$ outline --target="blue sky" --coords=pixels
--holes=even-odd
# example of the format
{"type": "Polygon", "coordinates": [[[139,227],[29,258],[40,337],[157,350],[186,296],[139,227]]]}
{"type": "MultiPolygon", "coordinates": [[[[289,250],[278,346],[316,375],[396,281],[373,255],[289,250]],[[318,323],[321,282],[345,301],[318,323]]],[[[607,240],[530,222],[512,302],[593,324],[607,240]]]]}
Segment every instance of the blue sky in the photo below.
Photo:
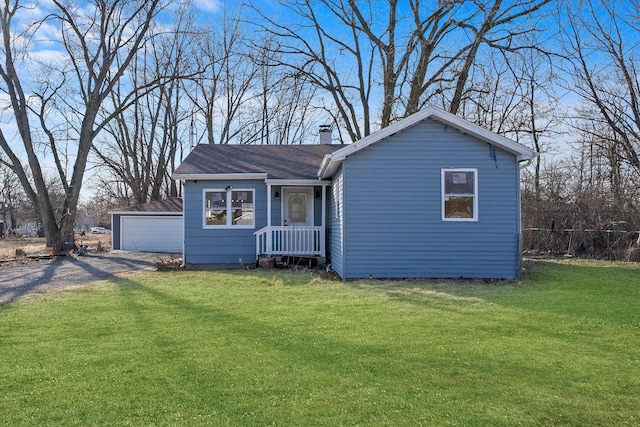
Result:
{"type": "MultiPolygon", "coordinates": [[[[52,61],[64,61],[57,41],[59,37],[59,29],[56,25],[45,23],[40,28],[32,46],[33,52],[39,60],[52,61]]],[[[242,0],[194,0],[193,6],[201,15],[201,19],[205,22],[215,22],[215,18],[225,15],[237,15],[242,9],[243,17],[249,18],[252,12],[247,8],[241,9],[242,0]]],[[[267,13],[277,17],[282,22],[294,23],[296,18],[292,13],[282,6],[275,0],[255,0],[254,3],[259,6],[267,13]]],[[[24,10],[21,16],[26,22],[34,19],[43,17],[47,12],[46,8],[51,5],[50,0],[45,0],[39,3],[33,2],[34,6],[24,10]]],[[[15,133],[15,128],[11,115],[5,110],[0,110],[0,124],[3,130],[8,136],[15,133]]],[[[548,28],[548,35],[556,30],[556,19],[548,18],[542,25],[548,28]]],[[[335,34],[341,35],[337,32],[346,30],[339,30],[333,18],[325,18],[324,22],[329,29],[335,29],[335,34]]],[[[381,27],[386,24],[386,14],[381,6],[377,11],[380,15],[379,23],[381,27]]],[[[622,10],[629,4],[623,0],[613,0],[612,4],[616,5],[622,10]]],[[[576,102],[575,96],[565,96],[564,101],[568,104],[567,109],[576,102]]],[[[408,12],[406,5],[405,8],[400,10],[401,27],[409,19],[401,14],[408,12]]],[[[638,39],[638,33],[625,28],[630,39],[638,39]]],[[[549,5],[550,12],[555,12],[555,5],[549,5]]],[[[336,62],[340,60],[339,52],[335,51],[336,62]]],[[[601,65],[604,74],[608,72],[607,66],[601,65]]],[[[88,2],[77,2],[81,7],[86,6],[88,2]]],[[[381,2],[373,2],[374,5],[385,5],[381,2]]],[[[347,69],[351,64],[341,64],[347,69]]],[[[460,13],[466,13],[463,7],[460,13]]],[[[0,99],[7,99],[0,95],[0,99]]],[[[427,2],[423,4],[431,4],[427,2]]]]}

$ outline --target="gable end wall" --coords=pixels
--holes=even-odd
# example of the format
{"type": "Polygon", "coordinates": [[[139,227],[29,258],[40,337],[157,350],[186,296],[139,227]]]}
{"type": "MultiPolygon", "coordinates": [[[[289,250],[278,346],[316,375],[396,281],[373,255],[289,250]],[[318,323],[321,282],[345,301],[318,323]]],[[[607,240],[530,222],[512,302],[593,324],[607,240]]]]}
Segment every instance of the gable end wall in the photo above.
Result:
{"type": "Polygon", "coordinates": [[[349,267],[341,275],[344,279],[369,277],[380,278],[420,277],[443,278],[518,278],[520,221],[519,198],[519,166],[514,155],[496,149],[496,162],[491,158],[488,144],[435,121],[427,120],[417,125],[353,154],[344,160],[342,173],[338,177],[344,180],[344,225],[343,243],[347,244],[343,263],[349,267]],[[441,172],[442,168],[478,168],[478,222],[443,222],[441,216],[441,172]]]}

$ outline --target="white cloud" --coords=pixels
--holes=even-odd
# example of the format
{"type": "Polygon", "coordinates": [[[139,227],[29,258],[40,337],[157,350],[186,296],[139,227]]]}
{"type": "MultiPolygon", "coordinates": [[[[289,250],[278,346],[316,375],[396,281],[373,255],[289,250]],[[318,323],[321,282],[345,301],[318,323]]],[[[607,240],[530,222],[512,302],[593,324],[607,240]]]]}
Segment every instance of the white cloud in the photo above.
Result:
{"type": "Polygon", "coordinates": [[[217,13],[221,11],[223,6],[221,0],[195,0],[194,5],[196,8],[205,12],[213,13],[217,13]]]}
{"type": "Polygon", "coordinates": [[[54,65],[55,64],[59,65],[62,69],[64,64],[67,64],[69,59],[67,54],[62,51],[54,49],[42,49],[32,52],[31,57],[37,62],[54,65]]]}

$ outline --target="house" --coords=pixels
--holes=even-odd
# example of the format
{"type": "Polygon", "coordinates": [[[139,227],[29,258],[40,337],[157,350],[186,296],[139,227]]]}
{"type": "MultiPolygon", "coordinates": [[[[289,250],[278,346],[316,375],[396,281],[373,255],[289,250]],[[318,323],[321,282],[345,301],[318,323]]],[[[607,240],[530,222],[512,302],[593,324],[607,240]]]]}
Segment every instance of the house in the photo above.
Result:
{"type": "Polygon", "coordinates": [[[174,178],[183,181],[184,213],[184,260],[185,264],[253,264],[259,256],[315,256],[324,259],[341,278],[441,278],[518,279],[521,255],[520,210],[520,163],[533,159],[537,154],[530,149],[437,108],[430,107],[349,145],[322,144],[314,145],[275,146],[198,145],[175,171],[174,178]]]}
{"type": "Polygon", "coordinates": [[[112,228],[112,250],[122,250],[134,252],[158,252],[181,253],[183,249],[183,214],[182,198],[169,198],[164,200],[135,205],[110,212],[112,228]]]}

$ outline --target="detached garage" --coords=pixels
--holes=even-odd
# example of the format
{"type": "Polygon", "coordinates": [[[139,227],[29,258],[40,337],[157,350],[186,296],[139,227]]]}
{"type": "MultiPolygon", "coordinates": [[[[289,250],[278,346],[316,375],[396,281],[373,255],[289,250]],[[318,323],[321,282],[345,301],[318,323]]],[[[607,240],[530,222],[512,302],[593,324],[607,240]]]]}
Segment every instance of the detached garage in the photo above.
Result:
{"type": "Polygon", "coordinates": [[[112,250],[122,250],[136,252],[158,252],[181,253],[183,249],[183,223],[182,198],[170,198],[164,200],[137,205],[111,212],[112,232],[112,250]]]}

